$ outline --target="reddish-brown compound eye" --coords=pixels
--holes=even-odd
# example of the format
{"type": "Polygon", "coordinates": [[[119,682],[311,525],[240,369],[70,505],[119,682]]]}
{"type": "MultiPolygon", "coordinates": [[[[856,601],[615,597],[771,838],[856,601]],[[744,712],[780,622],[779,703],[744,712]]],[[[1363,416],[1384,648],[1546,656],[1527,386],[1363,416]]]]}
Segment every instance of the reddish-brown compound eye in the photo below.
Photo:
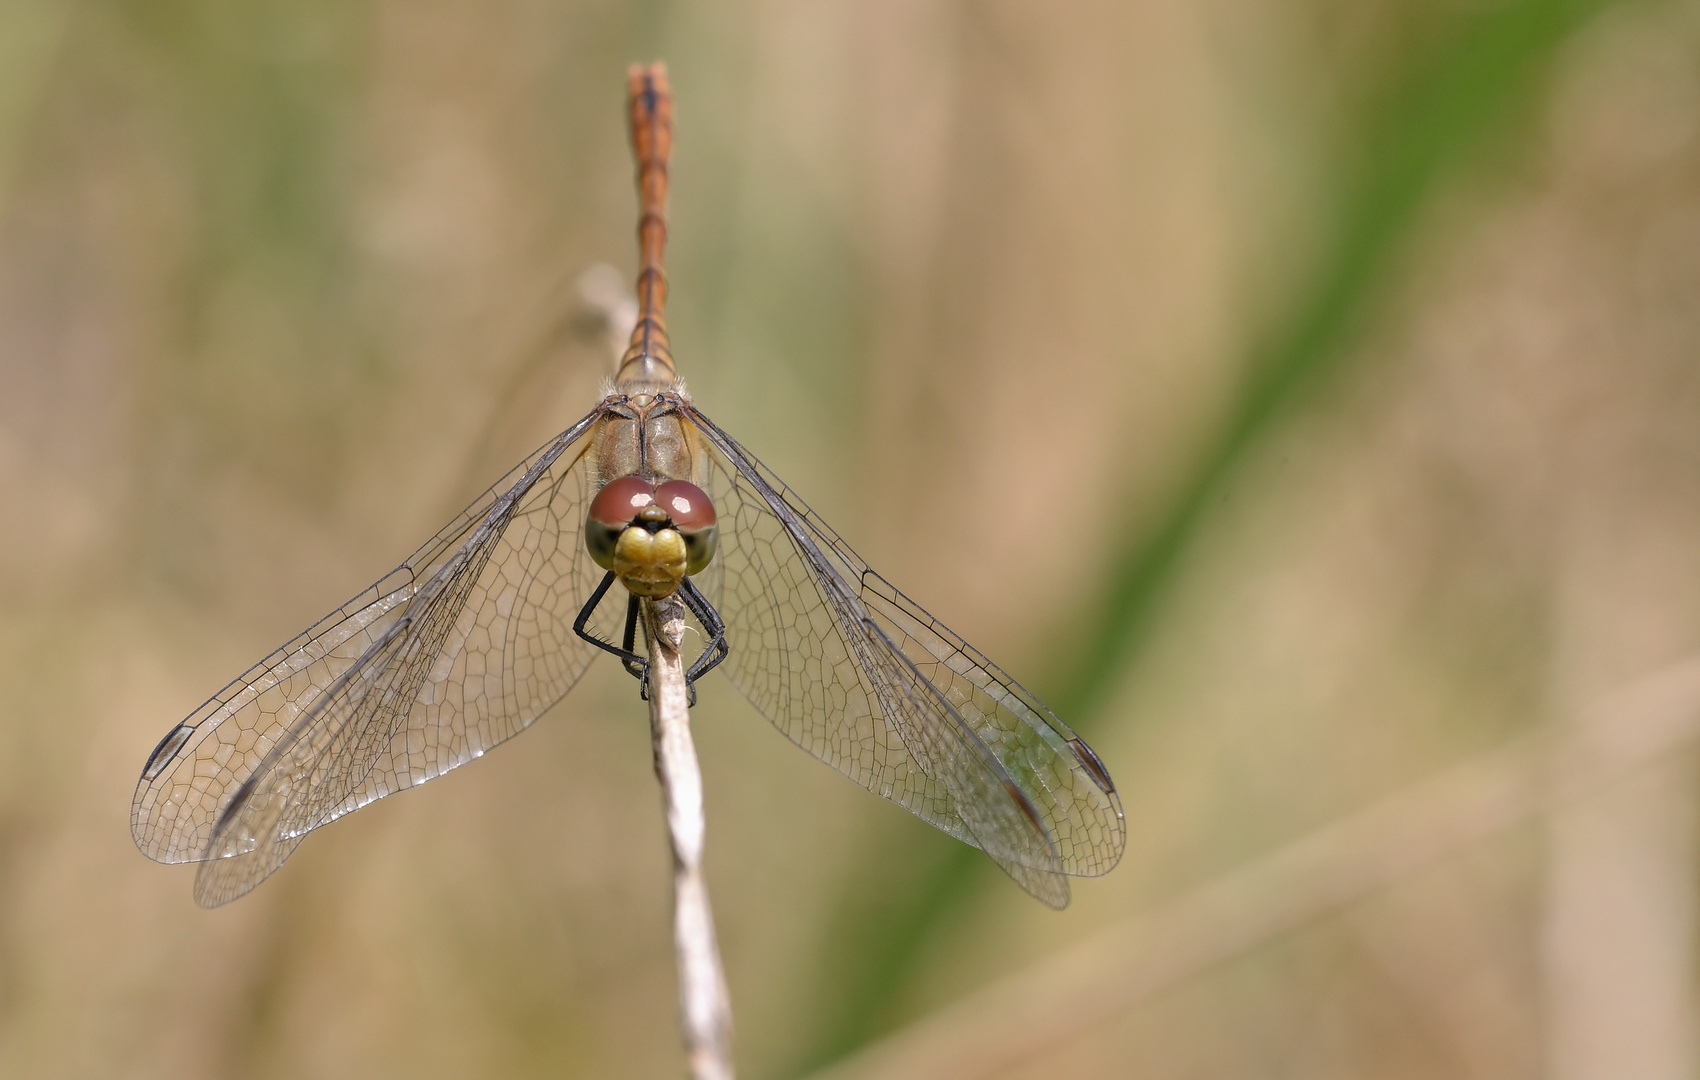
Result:
{"type": "Polygon", "coordinates": [[[655,491],[649,483],[635,474],[609,481],[592,500],[587,516],[585,531],[585,544],[594,562],[605,569],[612,569],[615,546],[620,535],[643,509],[655,502],[655,491]]]}
{"type": "Polygon", "coordinates": [[[611,481],[603,487],[593,499],[589,509],[589,518],[608,525],[623,527],[656,499],[655,489],[639,475],[628,475],[611,481]]]}
{"type": "Polygon", "coordinates": [[[670,480],[655,490],[655,501],[667,513],[673,526],[685,540],[688,554],[686,574],[696,574],[706,567],[713,558],[717,541],[717,515],[709,496],[695,485],[683,480],[670,480]]]}
{"type": "Polygon", "coordinates": [[[695,485],[683,480],[669,480],[654,491],[654,499],[668,515],[674,526],[682,532],[714,527],[716,520],[716,512],[708,495],[695,485]]]}

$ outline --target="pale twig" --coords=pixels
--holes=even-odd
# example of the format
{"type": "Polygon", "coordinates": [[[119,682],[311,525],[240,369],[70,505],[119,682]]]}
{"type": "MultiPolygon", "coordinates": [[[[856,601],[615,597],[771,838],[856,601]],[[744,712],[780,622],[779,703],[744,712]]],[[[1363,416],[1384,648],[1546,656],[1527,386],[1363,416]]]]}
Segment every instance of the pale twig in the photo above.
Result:
{"type": "Polygon", "coordinates": [[[1149,910],[1127,917],[1075,945],[973,994],[817,1075],[816,1080],[878,1077],[882,1080],[956,1080],[1000,1074],[1052,1047],[1071,1045],[1085,1030],[1187,979],[1375,893],[1441,858],[1549,810],[1580,800],[1700,737],[1700,656],[1651,673],[1599,701],[1576,722],[1544,735],[1520,739],[1454,766],[1149,910]]]}
{"type": "Polygon", "coordinates": [[[623,276],[619,271],[605,263],[594,263],[584,269],[576,279],[575,285],[579,300],[579,311],[573,325],[588,338],[601,339],[616,366],[622,356],[638,316],[638,304],[627,287],[623,276]]]}
{"type": "Polygon", "coordinates": [[[689,724],[689,695],[680,648],[685,627],[685,608],[676,594],[668,599],[642,603],[649,646],[649,698],[656,773],[661,785],[674,865],[676,956],[684,1039],[693,1080],[732,1080],[730,1053],[731,1013],[702,866],[705,829],[702,781],[689,724]]]}

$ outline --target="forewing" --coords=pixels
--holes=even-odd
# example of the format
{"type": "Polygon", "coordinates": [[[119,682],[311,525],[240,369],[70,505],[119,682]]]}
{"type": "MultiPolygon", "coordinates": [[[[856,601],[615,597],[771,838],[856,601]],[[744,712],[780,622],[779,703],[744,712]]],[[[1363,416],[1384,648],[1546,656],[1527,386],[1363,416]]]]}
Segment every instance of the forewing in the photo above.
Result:
{"type": "Polygon", "coordinates": [[[901,804],[940,828],[985,849],[1032,893],[1053,903],[1062,882],[1048,880],[1057,872],[1089,876],[1107,872],[1119,858],[1126,838],[1119,798],[1103,766],[1082,740],[1000,669],[877,575],[773,473],[694,409],[691,416],[724,457],[713,494],[721,515],[724,609],[732,651],[725,665],[732,680],[760,711],[802,747],[871,790],[901,804]]]}
{"type": "Polygon", "coordinates": [[[132,804],[133,834],[143,853],[165,862],[213,859],[196,883],[203,902],[221,902],[245,891],[276,867],[306,832],[379,797],[440,775],[524,728],[574,684],[595,653],[571,633],[571,622],[599,576],[581,544],[582,508],[591,482],[582,436],[601,414],[599,409],[532,455],[386,578],[262,661],[172,730],[150,757],[132,804]]]}
{"type": "MultiPolygon", "coordinates": [[[[1119,796],[1101,761],[1086,743],[1012,678],[872,570],[863,570],[860,594],[865,608],[932,689],[939,702],[968,725],[995,756],[1038,813],[1054,843],[1065,874],[1098,877],[1116,866],[1125,847],[1125,825],[1119,796]]],[[[810,524],[826,527],[810,514],[810,524]]]]}
{"type": "Polygon", "coordinates": [[[792,741],[870,790],[901,805],[962,840],[973,842],[942,779],[925,771],[863,674],[878,652],[851,614],[848,619],[784,524],[746,478],[717,459],[712,492],[718,514],[720,539],[705,589],[725,620],[729,653],[721,669],[761,713],[792,741]]]}

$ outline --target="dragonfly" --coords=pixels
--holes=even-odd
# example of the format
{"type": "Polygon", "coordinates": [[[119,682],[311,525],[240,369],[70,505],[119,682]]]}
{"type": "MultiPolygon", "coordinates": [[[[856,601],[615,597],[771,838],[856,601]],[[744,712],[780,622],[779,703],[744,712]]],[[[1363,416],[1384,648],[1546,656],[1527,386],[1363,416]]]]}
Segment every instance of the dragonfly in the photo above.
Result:
{"type": "Polygon", "coordinates": [[[666,204],[674,109],[664,65],[628,72],[628,112],[639,196],[638,316],[614,380],[590,412],[523,460],[393,571],[255,664],[169,731],[146,760],[131,806],[132,835],[143,854],[164,863],[197,862],[194,898],[212,908],[245,895],[278,869],[309,833],[371,802],[440,777],[522,731],[563,699],[599,655],[614,654],[647,694],[647,659],[633,648],[641,604],[677,594],[698,624],[704,645],[686,673],[689,687],[717,668],[763,716],[801,748],[868,789],[985,853],[1026,891],[1056,909],[1069,902],[1068,877],[1106,874],[1122,856],[1126,832],[1117,788],[1094,751],[1035,696],[876,572],[776,474],[701,411],[678,379],[664,319],[666,204]],[[622,629],[617,584],[627,594],[622,629]]]}

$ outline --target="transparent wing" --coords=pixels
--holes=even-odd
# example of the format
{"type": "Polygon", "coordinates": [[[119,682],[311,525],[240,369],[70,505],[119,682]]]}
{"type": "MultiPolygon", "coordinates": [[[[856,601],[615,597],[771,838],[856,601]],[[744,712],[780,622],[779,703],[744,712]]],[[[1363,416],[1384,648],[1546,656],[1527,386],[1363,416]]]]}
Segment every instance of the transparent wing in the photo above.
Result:
{"type": "Polygon", "coordinates": [[[602,414],[600,408],[530,456],[389,575],[254,666],[167,734],[148,761],[132,802],[132,832],[142,852],[163,862],[206,860],[197,878],[196,898],[209,907],[236,898],[274,871],[309,831],[383,796],[436,778],[525,728],[575,684],[597,652],[572,633],[572,622],[603,572],[590,561],[580,534],[593,478],[583,436],[602,414]]]}
{"type": "Polygon", "coordinates": [[[1108,872],[1122,856],[1125,828],[1119,798],[1099,759],[1079,737],[1004,672],[875,573],[775,475],[693,407],[688,414],[719,453],[713,492],[720,520],[719,589],[731,652],[723,667],[736,686],[777,727],[809,753],[959,839],[981,847],[1027,891],[1056,907],[1068,902],[1066,875],[1093,876],[1108,872]]]}

